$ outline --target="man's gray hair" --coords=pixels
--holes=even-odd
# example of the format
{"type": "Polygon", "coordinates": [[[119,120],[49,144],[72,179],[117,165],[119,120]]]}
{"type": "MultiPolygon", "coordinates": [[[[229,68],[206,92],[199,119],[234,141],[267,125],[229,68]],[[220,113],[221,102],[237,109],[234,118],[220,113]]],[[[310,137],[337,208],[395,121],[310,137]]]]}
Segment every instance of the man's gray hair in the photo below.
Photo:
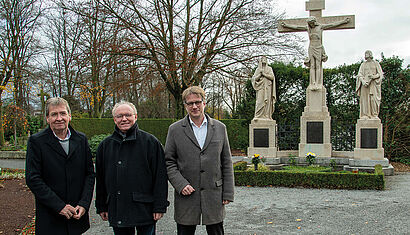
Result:
{"type": "Polygon", "coordinates": [[[53,98],[49,98],[46,102],[46,115],[48,118],[50,106],[58,106],[63,105],[65,106],[68,113],[69,114],[71,114],[71,111],[68,103],[64,98],[58,97],[51,97],[53,98]]]}
{"type": "Polygon", "coordinates": [[[122,105],[127,105],[132,108],[132,110],[135,112],[132,114],[137,114],[137,110],[135,106],[131,102],[125,101],[121,101],[117,103],[116,103],[113,108],[112,110],[112,114],[113,118],[115,116],[115,112],[118,107],[122,105]]]}

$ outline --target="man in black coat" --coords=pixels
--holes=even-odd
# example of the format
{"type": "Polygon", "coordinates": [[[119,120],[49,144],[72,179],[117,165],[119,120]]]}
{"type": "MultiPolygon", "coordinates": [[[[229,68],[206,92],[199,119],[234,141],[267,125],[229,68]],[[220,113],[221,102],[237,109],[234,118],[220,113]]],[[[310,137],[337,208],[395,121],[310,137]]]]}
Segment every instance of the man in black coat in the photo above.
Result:
{"type": "Polygon", "coordinates": [[[116,125],[113,134],[101,142],[97,150],[96,169],[96,206],[97,212],[103,220],[108,220],[116,235],[129,234],[135,234],[135,229],[139,234],[148,235],[155,234],[155,223],[163,216],[169,203],[167,200],[168,189],[167,178],[163,148],[160,142],[152,135],[139,129],[137,123],[137,112],[135,106],[131,103],[123,101],[114,106],[112,113],[116,125]]]}
{"type": "Polygon", "coordinates": [[[59,98],[50,98],[46,104],[46,117],[49,127],[42,131],[31,136],[28,141],[26,159],[26,183],[33,193],[35,197],[36,209],[36,216],[35,233],[39,235],[50,234],[50,235],[61,234],[83,234],[90,226],[88,212],[92,197],[95,177],[91,154],[87,140],[84,134],[77,132],[69,126],[71,115],[69,106],[66,100],[59,98]]]}

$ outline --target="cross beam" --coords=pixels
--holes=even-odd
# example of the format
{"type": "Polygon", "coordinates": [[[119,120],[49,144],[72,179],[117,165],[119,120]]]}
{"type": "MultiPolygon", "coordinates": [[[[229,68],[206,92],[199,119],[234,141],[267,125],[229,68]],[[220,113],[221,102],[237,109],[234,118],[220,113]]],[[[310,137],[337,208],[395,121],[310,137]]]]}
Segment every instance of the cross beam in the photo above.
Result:
{"type": "MultiPolygon", "coordinates": [[[[340,21],[344,19],[349,18],[351,22],[335,27],[328,29],[324,29],[327,30],[350,29],[355,29],[355,16],[353,15],[331,16],[323,17],[322,12],[325,8],[325,0],[311,0],[306,3],[306,11],[309,11],[309,16],[315,16],[317,21],[321,24],[329,24],[335,22],[340,21]]],[[[282,33],[291,32],[296,32],[307,31],[302,29],[294,29],[286,28],[282,26],[282,21],[288,24],[297,25],[306,25],[307,18],[298,18],[294,19],[279,20],[278,25],[278,32],[282,33]]]]}

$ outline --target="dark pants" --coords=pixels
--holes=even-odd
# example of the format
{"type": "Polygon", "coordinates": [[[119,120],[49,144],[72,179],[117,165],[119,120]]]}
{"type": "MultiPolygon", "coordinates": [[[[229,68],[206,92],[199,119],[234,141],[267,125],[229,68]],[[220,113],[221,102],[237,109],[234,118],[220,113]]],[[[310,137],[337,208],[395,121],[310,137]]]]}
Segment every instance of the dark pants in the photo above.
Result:
{"type": "MultiPolygon", "coordinates": [[[[206,230],[208,235],[224,235],[223,222],[219,223],[210,225],[206,225],[206,230]]],[[[180,235],[195,235],[196,225],[187,225],[177,224],[177,234],[180,235]]]]}
{"type": "Polygon", "coordinates": [[[149,225],[140,226],[134,227],[113,227],[114,233],[116,235],[135,235],[135,230],[137,230],[137,234],[140,235],[155,235],[155,224],[151,224],[149,225]]]}

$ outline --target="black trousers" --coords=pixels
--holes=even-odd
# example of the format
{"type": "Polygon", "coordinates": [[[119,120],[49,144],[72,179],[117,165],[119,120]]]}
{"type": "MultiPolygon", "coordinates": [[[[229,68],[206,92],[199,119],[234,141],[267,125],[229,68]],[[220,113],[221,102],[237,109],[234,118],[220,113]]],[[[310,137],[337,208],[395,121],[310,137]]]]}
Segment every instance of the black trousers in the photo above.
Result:
{"type": "MultiPolygon", "coordinates": [[[[223,222],[219,223],[210,225],[206,225],[206,230],[208,235],[224,235],[223,222]]],[[[195,234],[196,226],[198,225],[187,225],[177,224],[177,234],[180,235],[193,235],[195,234]]]]}
{"type": "Polygon", "coordinates": [[[140,235],[155,235],[155,230],[156,224],[151,224],[149,225],[140,226],[134,227],[113,227],[114,234],[117,235],[133,235],[135,234],[135,230],[137,230],[137,234],[140,235]]]}

